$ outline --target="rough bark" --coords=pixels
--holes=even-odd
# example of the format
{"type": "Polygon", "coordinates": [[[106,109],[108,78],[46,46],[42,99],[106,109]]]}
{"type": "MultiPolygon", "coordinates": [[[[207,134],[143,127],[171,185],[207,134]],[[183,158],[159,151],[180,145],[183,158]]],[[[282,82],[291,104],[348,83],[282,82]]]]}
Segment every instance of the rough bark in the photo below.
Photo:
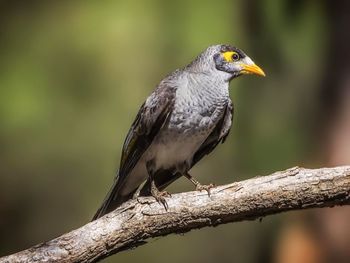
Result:
{"type": "Polygon", "coordinates": [[[148,239],[175,233],[183,233],[199,228],[246,220],[251,220],[286,211],[318,207],[331,207],[335,205],[350,205],[350,166],[341,167],[316,169],[293,168],[267,176],[259,177],[213,188],[210,196],[205,192],[190,192],[175,194],[167,200],[169,207],[167,211],[151,197],[147,197],[129,201],[111,213],[57,238],[12,255],[0,258],[0,262],[95,262],[112,254],[147,243],[148,239]]]}

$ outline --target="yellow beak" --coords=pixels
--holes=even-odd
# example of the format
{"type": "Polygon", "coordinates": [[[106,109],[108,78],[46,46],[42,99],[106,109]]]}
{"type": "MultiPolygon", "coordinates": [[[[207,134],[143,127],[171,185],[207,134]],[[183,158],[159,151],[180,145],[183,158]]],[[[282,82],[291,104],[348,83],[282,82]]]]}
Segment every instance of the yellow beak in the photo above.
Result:
{"type": "Polygon", "coordinates": [[[265,77],[266,76],[263,70],[258,66],[254,64],[252,65],[243,64],[243,66],[242,64],[243,70],[241,72],[244,74],[254,74],[265,77]]]}

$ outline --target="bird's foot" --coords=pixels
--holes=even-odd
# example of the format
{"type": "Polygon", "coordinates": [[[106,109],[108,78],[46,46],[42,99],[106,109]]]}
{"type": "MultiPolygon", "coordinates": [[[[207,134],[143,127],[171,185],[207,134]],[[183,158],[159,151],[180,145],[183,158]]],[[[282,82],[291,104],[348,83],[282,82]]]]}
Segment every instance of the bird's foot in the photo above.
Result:
{"type": "Polygon", "coordinates": [[[159,191],[158,189],[154,188],[152,188],[151,191],[152,196],[156,199],[156,201],[164,206],[165,210],[168,210],[168,205],[166,201],[165,197],[171,197],[171,194],[166,191],[159,191]]]}
{"type": "Polygon", "coordinates": [[[199,183],[196,186],[196,190],[199,191],[203,191],[203,190],[207,191],[207,192],[210,197],[211,192],[211,188],[214,188],[215,186],[215,185],[211,183],[207,185],[203,185],[199,183]]]}

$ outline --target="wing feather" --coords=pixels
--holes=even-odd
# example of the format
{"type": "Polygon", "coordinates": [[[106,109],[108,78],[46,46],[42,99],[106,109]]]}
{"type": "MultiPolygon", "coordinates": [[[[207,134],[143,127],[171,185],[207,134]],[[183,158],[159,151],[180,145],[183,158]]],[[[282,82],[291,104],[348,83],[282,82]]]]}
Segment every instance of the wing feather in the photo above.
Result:
{"type": "Polygon", "coordinates": [[[175,90],[167,86],[161,86],[157,89],[156,89],[141,107],[128,133],[123,146],[119,174],[119,181],[123,181],[125,176],[127,176],[134,167],[143,154],[150,145],[159,131],[167,121],[171,113],[173,107],[175,95],[175,90]]]}
{"type": "MultiPolygon", "coordinates": [[[[141,107],[127,135],[123,145],[120,167],[114,183],[111,189],[93,218],[94,220],[113,210],[122,203],[131,198],[132,198],[134,191],[125,196],[119,196],[119,192],[125,182],[127,177],[140,159],[143,154],[151,144],[155,137],[163,126],[167,123],[172,111],[175,99],[176,88],[161,83],[149,97],[141,107]]],[[[134,186],[136,191],[138,186],[134,186]]]]}

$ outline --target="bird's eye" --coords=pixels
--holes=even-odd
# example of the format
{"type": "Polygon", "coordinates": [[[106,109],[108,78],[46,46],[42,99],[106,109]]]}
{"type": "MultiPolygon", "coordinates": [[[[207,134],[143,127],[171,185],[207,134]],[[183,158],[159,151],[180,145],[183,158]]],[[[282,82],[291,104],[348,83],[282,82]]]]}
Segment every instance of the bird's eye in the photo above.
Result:
{"type": "Polygon", "coordinates": [[[239,60],[240,58],[240,57],[238,53],[234,53],[232,56],[232,60],[235,61],[239,60]]]}

